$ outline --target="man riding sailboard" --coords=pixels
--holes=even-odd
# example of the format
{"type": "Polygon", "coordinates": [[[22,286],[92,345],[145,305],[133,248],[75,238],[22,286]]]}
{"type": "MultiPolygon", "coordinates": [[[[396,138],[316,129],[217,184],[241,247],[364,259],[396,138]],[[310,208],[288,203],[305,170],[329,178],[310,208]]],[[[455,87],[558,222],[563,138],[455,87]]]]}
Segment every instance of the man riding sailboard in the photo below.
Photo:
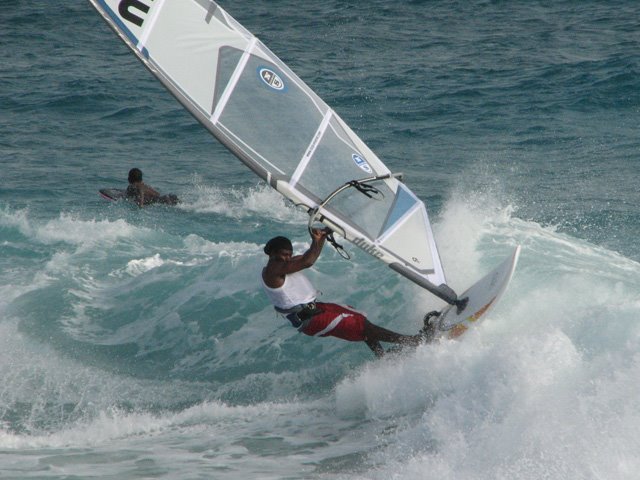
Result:
{"type": "Polygon", "coordinates": [[[377,357],[382,357],[385,352],[380,342],[387,342],[405,346],[416,346],[429,340],[433,332],[426,328],[416,335],[405,335],[391,331],[376,325],[369,321],[364,314],[350,307],[333,303],[317,302],[317,292],[303,271],[313,266],[320,255],[330,230],[313,228],[310,232],[311,236],[311,245],[303,254],[294,256],[292,244],[288,238],[280,236],[269,239],[263,250],[270,257],[262,272],[261,277],[264,290],[277,312],[287,318],[298,331],[310,336],[321,337],[331,336],[349,341],[364,341],[377,357]]]}

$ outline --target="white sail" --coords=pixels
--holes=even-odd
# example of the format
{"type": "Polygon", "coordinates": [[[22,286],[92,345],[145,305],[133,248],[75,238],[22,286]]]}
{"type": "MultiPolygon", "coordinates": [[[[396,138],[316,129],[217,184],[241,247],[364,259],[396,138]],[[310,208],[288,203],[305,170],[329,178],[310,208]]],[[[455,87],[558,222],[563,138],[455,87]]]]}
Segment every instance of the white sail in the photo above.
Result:
{"type": "Polygon", "coordinates": [[[445,294],[433,286],[446,283],[425,205],[401,182],[345,123],[342,119],[261,42],[213,1],[205,0],[89,0],[113,29],[147,67],[196,118],[223,144],[258,175],[291,201],[314,214],[314,218],[328,225],[342,236],[412,280],[452,303],[456,294],[443,287],[445,294]],[[374,198],[362,192],[362,184],[375,188],[374,198]],[[354,180],[360,182],[335,194],[343,185],[354,180]]]}

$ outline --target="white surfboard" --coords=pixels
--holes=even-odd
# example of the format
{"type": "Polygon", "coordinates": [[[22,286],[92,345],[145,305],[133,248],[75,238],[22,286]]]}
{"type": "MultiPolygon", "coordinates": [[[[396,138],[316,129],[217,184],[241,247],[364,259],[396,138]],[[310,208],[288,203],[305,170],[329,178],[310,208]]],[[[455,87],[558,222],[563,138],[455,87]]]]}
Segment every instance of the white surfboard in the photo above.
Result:
{"type": "Polygon", "coordinates": [[[468,297],[468,303],[464,309],[459,312],[456,306],[448,306],[443,309],[436,321],[437,325],[436,337],[453,339],[458,337],[485,318],[487,314],[498,301],[508,285],[511,279],[517,263],[521,246],[517,246],[510,257],[463,293],[460,298],[468,297]]]}

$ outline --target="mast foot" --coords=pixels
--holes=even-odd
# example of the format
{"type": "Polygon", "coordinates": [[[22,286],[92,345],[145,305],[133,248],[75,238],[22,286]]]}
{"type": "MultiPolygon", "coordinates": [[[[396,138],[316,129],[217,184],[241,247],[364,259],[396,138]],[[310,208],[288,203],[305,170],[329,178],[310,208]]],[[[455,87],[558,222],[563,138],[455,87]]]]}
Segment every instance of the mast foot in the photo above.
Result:
{"type": "Polygon", "coordinates": [[[460,314],[466,307],[469,301],[469,297],[465,297],[461,299],[457,299],[454,303],[454,304],[457,308],[457,314],[460,314]]]}

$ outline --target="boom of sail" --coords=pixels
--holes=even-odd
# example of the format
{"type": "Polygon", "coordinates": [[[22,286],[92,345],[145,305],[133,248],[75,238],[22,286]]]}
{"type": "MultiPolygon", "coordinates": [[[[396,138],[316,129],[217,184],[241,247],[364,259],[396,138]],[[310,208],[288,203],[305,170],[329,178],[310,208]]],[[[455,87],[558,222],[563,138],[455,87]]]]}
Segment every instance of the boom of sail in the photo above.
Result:
{"type": "Polygon", "coordinates": [[[88,0],[143,63],[199,122],[254,172],[285,197],[308,211],[312,222],[322,222],[346,239],[387,264],[394,270],[452,304],[458,301],[455,293],[448,288],[425,205],[365,144],[333,110],[259,40],[212,0],[88,0]]]}

